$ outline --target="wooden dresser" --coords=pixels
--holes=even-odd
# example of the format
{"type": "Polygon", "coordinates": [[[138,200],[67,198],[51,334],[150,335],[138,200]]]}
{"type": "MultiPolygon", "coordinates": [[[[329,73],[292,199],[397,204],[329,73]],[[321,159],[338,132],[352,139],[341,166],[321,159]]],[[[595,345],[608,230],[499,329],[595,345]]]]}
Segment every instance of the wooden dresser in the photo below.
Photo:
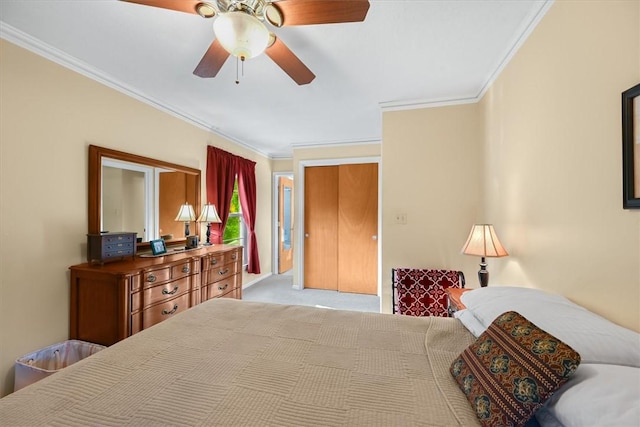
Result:
{"type": "Polygon", "coordinates": [[[70,319],[70,339],[76,339],[108,346],[200,303],[212,298],[224,297],[242,299],[242,246],[214,245],[152,258],[137,257],[132,260],[98,265],[88,263],[71,266],[70,319]]]}

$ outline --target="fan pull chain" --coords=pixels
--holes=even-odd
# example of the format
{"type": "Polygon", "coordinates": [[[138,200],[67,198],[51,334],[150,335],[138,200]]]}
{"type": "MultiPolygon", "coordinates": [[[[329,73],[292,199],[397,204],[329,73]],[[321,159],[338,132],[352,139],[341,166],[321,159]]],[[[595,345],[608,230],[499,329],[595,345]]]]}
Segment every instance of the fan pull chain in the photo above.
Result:
{"type": "Polygon", "coordinates": [[[244,65],[245,57],[243,56],[239,56],[241,57],[236,57],[236,79],[235,83],[238,84],[239,84],[239,72],[238,59],[240,59],[241,63],[240,68],[241,66],[241,68],[240,72],[242,77],[244,77],[244,65]]]}

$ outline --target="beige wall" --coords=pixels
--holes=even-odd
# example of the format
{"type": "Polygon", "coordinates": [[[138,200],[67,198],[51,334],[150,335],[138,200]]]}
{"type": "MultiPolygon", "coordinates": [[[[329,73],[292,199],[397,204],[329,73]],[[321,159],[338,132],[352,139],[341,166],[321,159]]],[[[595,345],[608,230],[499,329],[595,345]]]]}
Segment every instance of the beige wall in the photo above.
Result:
{"type": "Polygon", "coordinates": [[[509,258],[488,259],[491,285],[507,284],[538,288],[561,294],[626,327],[640,331],[640,211],[622,210],[621,133],[620,92],[640,82],[640,1],[557,1],[545,16],[479,104],[383,114],[383,279],[385,300],[390,296],[390,280],[385,277],[394,265],[462,268],[469,287],[477,287],[478,259],[458,254],[472,222],[492,222],[510,254],[509,258]],[[394,225],[395,213],[407,213],[408,225],[394,225]]]}
{"type": "MultiPolygon", "coordinates": [[[[0,212],[1,242],[0,306],[0,394],[4,395],[13,389],[13,364],[17,357],[45,346],[68,339],[69,296],[68,267],[86,260],[88,144],[93,144],[197,168],[204,172],[206,168],[206,145],[211,144],[257,162],[258,212],[271,212],[271,164],[266,158],[144,104],[2,40],[0,46],[0,163],[0,212]]],[[[270,215],[258,215],[257,231],[263,273],[271,272],[270,215]]],[[[204,200],[205,182],[202,186],[204,200]]]]}
{"type": "Polygon", "coordinates": [[[271,165],[272,163],[272,171],[275,172],[292,172],[293,170],[293,159],[273,159],[271,165]]]}
{"type": "Polygon", "coordinates": [[[535,287],[562,294],[620,324],[640,331],[640,211],[622,210],[621,92],[640,82],[640,1],[557,1],[482,100],[481,106],[485,128],[485,205],[488,216],[499,226],[501,235],[512,256],[494,267],[496,281],[535,287]]]}
{"type": "Polygon", "coordinates": [[[482,198],[481,172],[483,160],[480,116],[477,103],[457,106],[394,112],[384,112],[383,118],[382,168],[383,172],[382,205],[382,307],[385,312],[391,312],[391,268],[398,267],[459,269],[464,271],[469,287],[477,286],[478,259],[459,254],[474,221],[482,220],[481,202],[482,198]],[[406,216],[406,224],[397,224],[396,217],[402,214],[406,216]]]}

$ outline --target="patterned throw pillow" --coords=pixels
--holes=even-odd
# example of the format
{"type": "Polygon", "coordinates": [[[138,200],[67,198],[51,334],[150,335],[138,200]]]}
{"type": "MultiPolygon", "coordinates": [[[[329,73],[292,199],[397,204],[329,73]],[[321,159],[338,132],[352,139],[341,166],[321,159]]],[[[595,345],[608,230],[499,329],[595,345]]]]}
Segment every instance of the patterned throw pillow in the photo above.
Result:
{"type": "Polygon", "coordinates": [[[455,360],[451,366],[450,371],[471,404],[482,426],[523,426],[554,392],[574,373],[580,362],[580,355],[569,346],[536,326],[518,313],[513,311],[498,316],[484,333],[455,360]]]}

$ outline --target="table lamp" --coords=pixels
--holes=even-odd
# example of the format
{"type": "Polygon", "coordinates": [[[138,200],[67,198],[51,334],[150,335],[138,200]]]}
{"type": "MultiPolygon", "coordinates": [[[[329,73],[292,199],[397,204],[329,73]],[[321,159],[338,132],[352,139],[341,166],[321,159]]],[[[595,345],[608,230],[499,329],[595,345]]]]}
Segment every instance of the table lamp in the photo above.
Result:
{"type": "Polygon", "coordinates": [[[220,223],[222,222],[218,215],[215,205],[208,203],[210,204],[205,204],[199,217],[197,222],[206,222],[207,226],[206,237],[207,237],[205,245],[213,245],[210,241],[210,231],[211,223],[220,223]]]}
{"type": "Polygon", "coordinates": [[[185,238],[189,236],[190,232],[189,231],[189,225],[190,221],[194,221],[196,219],[194,210],[192,205],[186,203],[181,205],[180,209],[176,218],[175,217],[175,221],[183,221],[185,224],[185,238]]]}
{"type": "Polygon", "coordinates": [[[482,256],[478,275],[479,281],[481,287],[487,287],[489,279],[489,273],[486,268],[487,264],[484,257],[499,257],[508,256],[508,254],[498,239],[495,231],[493,225],[489,224],[474,224],[466,242],[463,247],[461,253],[468,255],[482,256]]]}

